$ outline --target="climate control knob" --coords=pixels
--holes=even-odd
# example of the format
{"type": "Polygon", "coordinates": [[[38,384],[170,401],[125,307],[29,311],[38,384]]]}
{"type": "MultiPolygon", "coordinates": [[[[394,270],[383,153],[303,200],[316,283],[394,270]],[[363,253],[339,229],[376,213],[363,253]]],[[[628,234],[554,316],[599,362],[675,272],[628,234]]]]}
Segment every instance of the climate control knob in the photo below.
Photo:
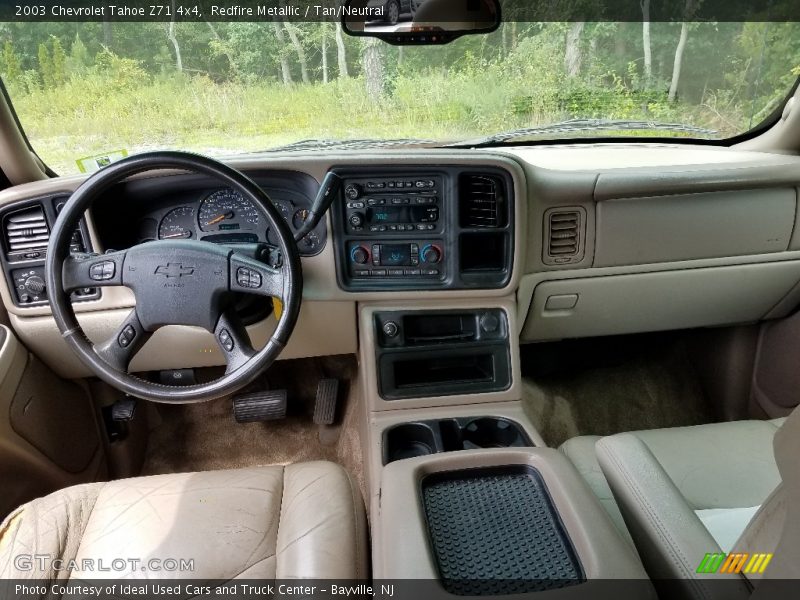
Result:
{"type": "Polygon", "coordinates": [[[369,253],[367,249],[362,246],[355,246],[351,251],[351,259],[354,263],[361,264],[366,264],[369,259],[369,253]]]}
{"type": "Polygon", "coordinates": [[[25,280],[24,285],[25,289],[30,293],[37,295],[43,292],[45,288],[45,281],[39,275],[34,275],[29,277],[25,280]]]}
{"type": "Polygon", "coordinates": [[[433,264],[439,263],[442,257],[442,249],[432,244],[428,244],[421,249],[420,256],[421,260],[426,263],[433,264]]]}
{"type": "Polygon", "coordinates": [[[344,193],[347,199],[354,200],[358,199],[361,195],[361,186],[354,184],[348,184],[345,188],[344,193]]]}

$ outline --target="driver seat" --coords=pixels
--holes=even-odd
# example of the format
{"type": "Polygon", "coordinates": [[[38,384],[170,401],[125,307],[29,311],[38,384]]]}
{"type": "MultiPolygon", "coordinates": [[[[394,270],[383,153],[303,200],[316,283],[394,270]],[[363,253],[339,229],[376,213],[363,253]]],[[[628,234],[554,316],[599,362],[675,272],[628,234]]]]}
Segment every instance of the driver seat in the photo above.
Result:
{"type": "Polygon", "coordinates": [[[49,580],[115,578],[157,578],[211,580],[252,579],[364,579],[368,577],[366,523],[362,499],[344,469],[331,462],[309,462],[288,465],[151,476],[73,486],[20,506],[0,525],[0,578],[49,580]],[[62,560],[61,565],[74,564],[75,570],[60,570],[51,560],[21,564],[17,557],[36,554],[62,560]],[[86,558],[94,561],[95,569],[84,569],[86,558]],[[97,570],[100,561],[109,571],[97,570]]]}

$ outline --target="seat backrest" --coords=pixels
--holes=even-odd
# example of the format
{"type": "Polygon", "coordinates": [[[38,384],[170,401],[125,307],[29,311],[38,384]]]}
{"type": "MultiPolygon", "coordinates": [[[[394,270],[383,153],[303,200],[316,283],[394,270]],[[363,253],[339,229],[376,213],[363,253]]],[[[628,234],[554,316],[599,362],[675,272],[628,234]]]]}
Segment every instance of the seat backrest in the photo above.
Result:
{"type": "Polygon", "coordinates": [[[775,458],[782,482],[763,504],[749,524],[734,547],[734,552],[773,554],[763,574],[757,571],[746,574],[749,580],[757,582],[754,598],[767,594],[771,586],[767,584],[768,580],[779,581],[800,578],[800,469],[796,463],[800,454],[800,408],[796,408],[775,434],[773,445],[775,458]]]}

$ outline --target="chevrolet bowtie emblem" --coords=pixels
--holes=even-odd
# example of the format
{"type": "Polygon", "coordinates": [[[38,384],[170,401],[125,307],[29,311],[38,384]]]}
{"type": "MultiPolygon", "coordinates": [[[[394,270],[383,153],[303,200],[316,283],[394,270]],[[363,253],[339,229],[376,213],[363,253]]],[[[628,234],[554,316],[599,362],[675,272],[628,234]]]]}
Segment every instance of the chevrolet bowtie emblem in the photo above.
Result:
{"type": "Polygon", "coordinates": [[[167,263],[167,265],[162,265],[157,267],[155,274],[163,275],[169,278],[177,278],[185,276],[189,276],[194,273],[195,269],[194,267],[184,267],[184,265],[180,263],[167,263]]]}

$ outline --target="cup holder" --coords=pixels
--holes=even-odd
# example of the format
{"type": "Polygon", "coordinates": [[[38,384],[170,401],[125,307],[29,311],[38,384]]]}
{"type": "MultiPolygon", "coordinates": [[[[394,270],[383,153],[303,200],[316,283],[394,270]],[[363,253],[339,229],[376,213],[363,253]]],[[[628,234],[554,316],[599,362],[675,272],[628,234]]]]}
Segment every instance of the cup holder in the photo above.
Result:
{"type": "Polygon", "coordinates": [[[384,464],[399,460],[444,452],[485,448],[529,447],[534,445],[518,424],[508,419],[496,417],[480,417],[478,418],[453,418],[400,424],[385,431],[383,435],[383,460],[384,464]]]}
{"type": "Polygon", "coordinates": [[[432,428],[424,423],[408,423],[392,428],[387,432],[385,442],[385,463],[410,458],[437,453],[436,436],[432,428]]]}
{"type": "Polygon", "coordinates": [[[462,432],[464,449],[487,448],[501,448],[526,445],[525,441],[519,428],[515,423],[504,419],[489,417],[485,417],[472,420],[463,427],[462,432]]]}

